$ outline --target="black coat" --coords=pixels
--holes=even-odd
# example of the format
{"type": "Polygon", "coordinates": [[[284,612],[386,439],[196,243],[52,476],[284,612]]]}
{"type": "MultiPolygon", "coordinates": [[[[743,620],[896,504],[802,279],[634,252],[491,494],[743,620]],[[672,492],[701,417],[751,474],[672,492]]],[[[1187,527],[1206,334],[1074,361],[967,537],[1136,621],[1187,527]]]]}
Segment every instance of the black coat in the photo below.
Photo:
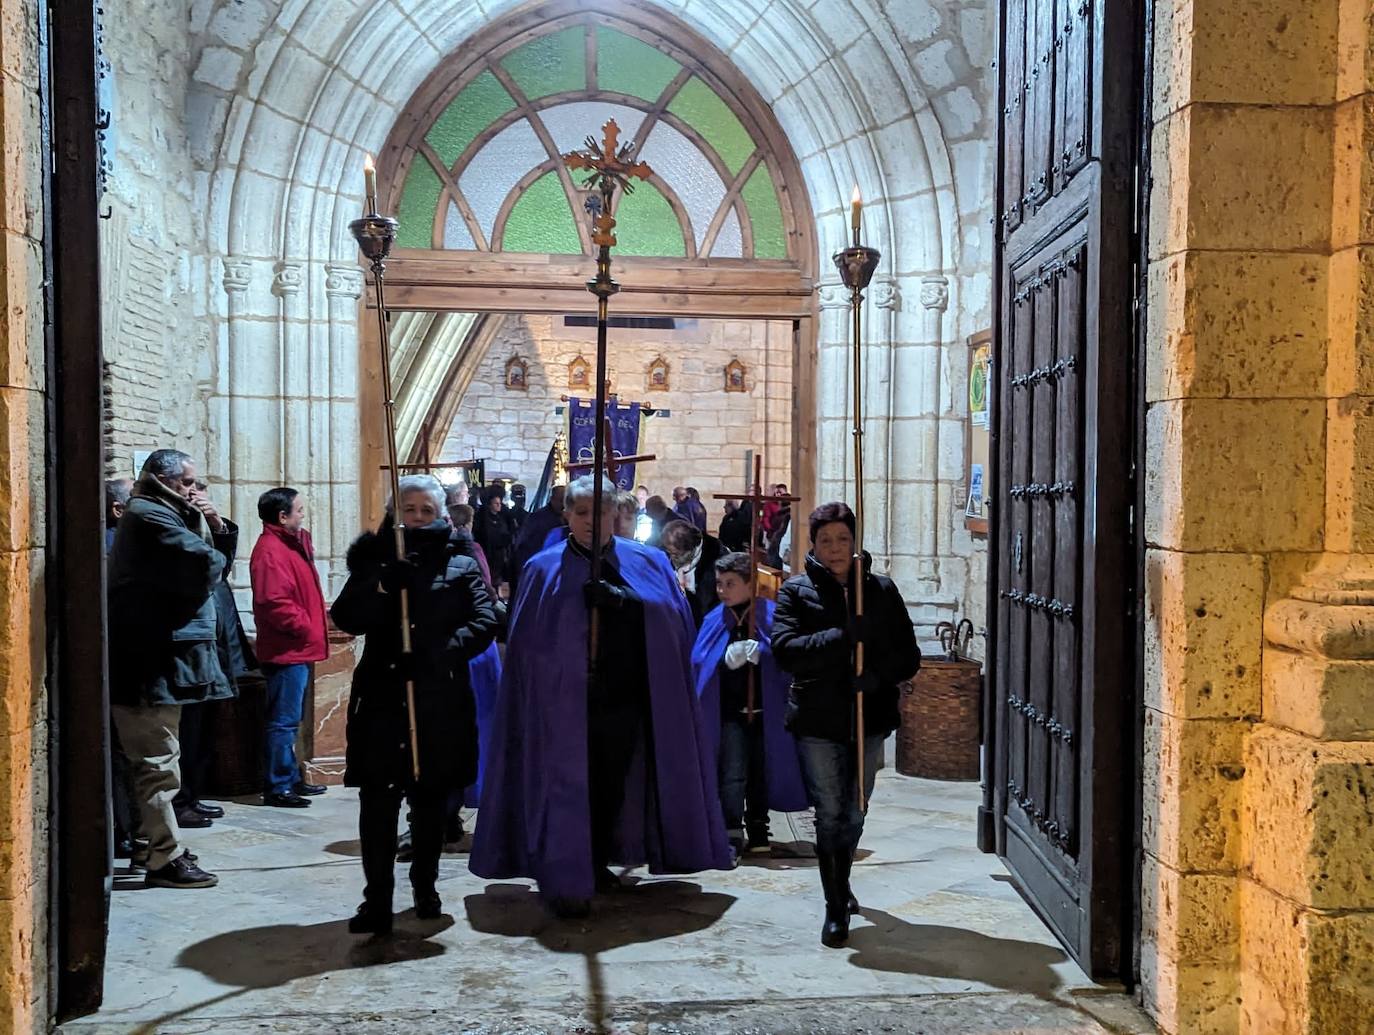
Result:
{"type": "Polygon", "coordinates": [[[131,706],[181,705],[231,697],[235,692],[221,666],[217,646],[217,612],[213,593],[224,571],[224,553],[232,548],[223,532],[215,535],[214,546],[187,523],[203,520],[187,505],[135,495],[122,515],[108,560],[108,624],[110,699],[116,704],[131,706]]]}
{"type": "Polygon", "coordinates": [[[701,554],[695,569],[695,593],[687,595],[696,628],[700,629],[706,615],[719,604],[716,583],[715,563],[723,554],[721,542],[713,536],[704,535],[701,554]]]}
{"type": "Polygon", "coordinates": [[[751,505],[747,502],[722,518],[719,530],[719,538],[722,545],[728,552],[747,552],[751,526],[751,505]]]}
{"type": "MultiPolygon", "coordinates": [[[[493,605],[475,561],[465,555],[448,525],[438,524],[407,531],[407,554],[419,569],[408,591],[415,670],[415,696],[422,786],[439,791],[457,790],[474,782],[477,770],[477,729],[468,662],[491,644],[497,624],[493,605]]],[[[381,591],[379,581],[383,567],[395,557],[391,528],[385,526],[380,533],[362,535],[347,551],[349,577],[330,611],[334,623],[345,632],[366,637],[362,658],[354,673],[347,720],[346,786],[407,786],[413,781],[404,680],[397,668],[401,655],[399,596],[381,591]]]]}
{"type": "MultiPolygon", "coordinates": [[[[853,607],[842,584],[809,553],[804,574],[791,578],[780,589],[772,630],[772,650],[779,667],[792,674],[787,715],[787,727],[796,735],[843,741],[854,740],[853,646],[848,631],[853,607]]],[[[866,623],[865,670],[878,678],[878,688],[865,694],[865,735],[887,735],[899,726],[898,684],[912,677],[919,668],[921,657],[913,626],[902,598],[892,579],[869,572],[865,559],[865,615],[866,623]]]]}
{"type": "Polygon", "coordinates": [[[510,581],[510,567],[518,531],[509,511],[503,508],[494,514],[484,505],[475,512],[472,530],[472,536],[483,549],[494,582],[510,581]]]}

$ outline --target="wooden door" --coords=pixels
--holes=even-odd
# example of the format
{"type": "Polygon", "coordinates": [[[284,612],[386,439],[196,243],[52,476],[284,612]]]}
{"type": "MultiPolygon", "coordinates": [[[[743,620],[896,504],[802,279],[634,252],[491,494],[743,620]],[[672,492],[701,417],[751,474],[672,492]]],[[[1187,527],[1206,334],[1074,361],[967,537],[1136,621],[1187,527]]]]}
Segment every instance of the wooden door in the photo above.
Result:
{"type": "Polygon", "coordinates": [[[999,139],[998,338],[994,349],[989,687],[991,718],[987,772],[995,846],[1030,902],[1083,968],[1096,977],[1127,976],[1131,955],[1135,686],[1134,405],[1133,394],[1137,151],[1142,73],[1140,14],[1136,0],[1002,0],[1002,121],[999,139]]]}

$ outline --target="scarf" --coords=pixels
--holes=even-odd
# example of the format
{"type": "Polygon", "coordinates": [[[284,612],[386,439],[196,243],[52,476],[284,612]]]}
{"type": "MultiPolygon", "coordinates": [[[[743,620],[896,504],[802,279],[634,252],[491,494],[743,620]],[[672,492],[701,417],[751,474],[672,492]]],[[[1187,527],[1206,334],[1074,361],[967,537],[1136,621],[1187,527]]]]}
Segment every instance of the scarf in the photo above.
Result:
{"type": "Polygon", "coordinates": [[[684,592],[689,596],[696,593],[696,569],[702,556],[704,544],[704,540],[697,547],[691,557],[676,569],[679,583],[684,592]]]}
{"type": "Polygon", "coordinates": [[[201,511],[149,472],[141,475],[131,492],[131,496],[148,499],[166,506],[182,517],[189,530],[200,537],[210,545],[214,545],[213,536],[201,511]]]}

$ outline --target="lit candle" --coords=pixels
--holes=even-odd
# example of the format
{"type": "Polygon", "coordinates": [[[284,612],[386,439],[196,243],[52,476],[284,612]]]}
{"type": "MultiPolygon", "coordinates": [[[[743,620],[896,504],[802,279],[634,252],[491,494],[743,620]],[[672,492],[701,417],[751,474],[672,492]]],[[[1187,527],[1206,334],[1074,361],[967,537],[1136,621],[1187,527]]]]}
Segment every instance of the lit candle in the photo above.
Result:
{"type": "Polygon", "coordinates": [[[365,182],[365,190],[368,212],[376,212],[376,175],[375,164],[370,153],[365,156],[364,168],[365,182]]]}
{"type": "Polygon", "coordinates": [[[853,193],[851,203],[851,223],[853,231],[857,234],[860,229],[861,224],[862,198],[859,188],[856,183],[853,193]]]}

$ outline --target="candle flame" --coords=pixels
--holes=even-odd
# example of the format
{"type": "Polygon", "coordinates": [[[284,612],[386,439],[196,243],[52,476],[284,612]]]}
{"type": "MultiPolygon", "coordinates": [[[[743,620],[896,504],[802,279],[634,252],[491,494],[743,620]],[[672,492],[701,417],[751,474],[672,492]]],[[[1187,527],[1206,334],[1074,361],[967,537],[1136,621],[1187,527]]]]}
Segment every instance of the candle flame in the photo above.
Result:
{"type": "Polygon", "coordinates": [[[853,191],[852,200],[851,198],[852,204],[858,205],[862,203],[862,198],[859,186],[856,184],[853,191]]]}
{"type": "Polygon", "coordinates": [[[376,171],[373,157],[370,153],[365,154],[364,167],[364,171],[368,173],[376,171]]]}

